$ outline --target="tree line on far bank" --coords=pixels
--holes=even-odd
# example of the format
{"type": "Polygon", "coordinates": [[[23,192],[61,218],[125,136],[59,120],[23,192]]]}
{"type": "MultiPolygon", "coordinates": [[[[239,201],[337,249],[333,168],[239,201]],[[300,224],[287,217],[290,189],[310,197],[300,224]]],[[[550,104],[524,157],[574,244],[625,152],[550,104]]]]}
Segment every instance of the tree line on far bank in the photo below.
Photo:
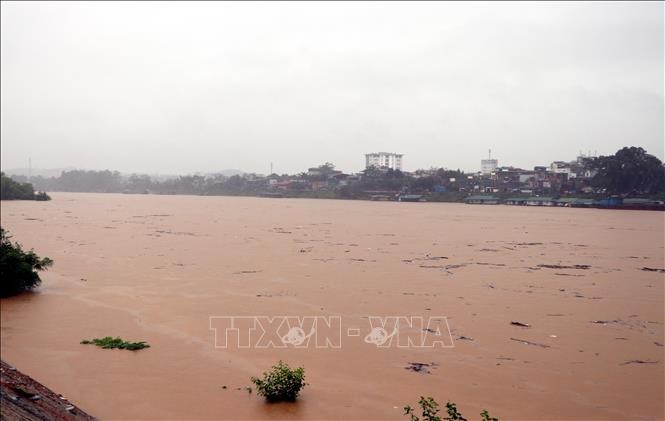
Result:
{"type": "Polygon", "coordinates": [[[44,192],[35,192],[33,185],[27,182],[21,183],[16,181],[2,173],[0,173],[0,200],[34,200],[43,201],[50,200],[50,197],[44,192]]]}
{"type": "MultiPolygon", "coordinates": [[[[363,171],[358,179],[345,183],[340,183],[333,177],[327,177],[334,173],[334,165],[327,163],[318,167],[318,174],[301,173],[294,175],[282,175],[272,174],[268,177],[277,183],[292,181],[283,192],[286,196],[305,197],[341,198],[350,199],[367,197],[366,192],[379,191],[425,194],[439,191],[443,186],[445,200],[462,201],[478,182],[475,173],[444,169],[420,170],[410,174],[399,171],[370,168],[363,171]],[[328,179],[326,187],[315,193],[310,190],[307,183],[320,183],[328,179]]],[[[204,176],[200,175],[190,175],[158,180],[146,175],[134,174],[126,177],[117,171],[96,171],[75,170],[63,172],[59,177],[33,177],[29,180],[39,189],[49,191],[121,193],[183,194],[188,195],[259,195],[270,190],[265,178],[260,178],[253,174],[237,175],[229,177],[221,175],[204,176]]],[[[590,186],[602,194],[646,196],[654,198],[665,198],[665,168],[660,160],[639,147],[626,147],[611,155],[584,159],[584,167],[597,173],[590,181],[590,186]]],[[[561,186],[544,191],[534,191],[534,194],[557,196],[564,193],[567,187],[561,186]]],[[[25,184],[15,183],[25,190],[24,196],[30,197],[30,188],[25,184]]],[[[15,180],[28,181],[25,177],[16,176],[15,180]]],[[[5,177],[3,177],[3,200],[5,197],[5,177]]],[[[20,190],[15,186],[9,190],[20,190]]]]}

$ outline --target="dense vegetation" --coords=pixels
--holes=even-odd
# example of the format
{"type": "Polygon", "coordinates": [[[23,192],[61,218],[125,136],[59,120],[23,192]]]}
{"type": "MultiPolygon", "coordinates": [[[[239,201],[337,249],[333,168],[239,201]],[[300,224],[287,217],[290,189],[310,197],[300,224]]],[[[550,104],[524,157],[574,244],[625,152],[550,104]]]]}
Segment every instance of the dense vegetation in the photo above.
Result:
{"type": "Polygon", "coordinates": [[[44,192],[35,193],[33,185],[30,183],[20,183],[7,176],[4,173],[0,173],[0,200],[40,200],[38,201],[50,200],[50,197],[44,192]]]}
{"type": "Polygon", "coordinates": [[[118,337],[114,338],[109,336],[102,338],[95,338],[91,340],[83,340],[79,343],[84,344],[93,344],[100,347],[104,349],[121,349],[130,350],[134,351],[150,347],[147,343],[143,341],[137,342],[131,342],[125,341],[118,337]]]}
{"type": "Polygon", "coordinates": [[[297,397],[300,391],[306,384],[304,380],[304,368],[300,367],[293,369],[280,360],[278,364],[273,366],[271,372],[263,372],[263,378],[252,377],[251,381],[256,385],[258,394],[265,397],[269,402],[286,401],[294,401],[297,397]]]}
{"type": "Polygon", "coordinates": [[[598,171],[592,181],[594,186],[604,188],[610,193],[626,195],[631,194],[647,194],[652,195],[665,192],[665,168],[660,160],[654,156],[647,154],[644,149],[637,147],[625,147],[613,155],[594,158],[588,161],[587,165],[598,171]]]}
{"type": "Polygon", "coordinates": [[[53,264],[53,261],[47,257],[41,258],[32,251],[23,251],[21,245],[17,243],[13,244],[10,240],[11,238],[4,229],[0,228],[0,296],[5,297],[18,294],[22,292],[31,290],[38,286],[41,282],[38,272],[44,270],[53,264]]]}

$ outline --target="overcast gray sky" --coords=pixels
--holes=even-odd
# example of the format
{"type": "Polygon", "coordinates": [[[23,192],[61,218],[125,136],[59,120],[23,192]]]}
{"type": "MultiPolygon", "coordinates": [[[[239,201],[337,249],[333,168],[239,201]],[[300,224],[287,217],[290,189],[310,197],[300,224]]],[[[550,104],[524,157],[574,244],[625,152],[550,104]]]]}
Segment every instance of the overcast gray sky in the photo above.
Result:
{"type": "Polygon", "coordinates": [[[157,3],[49,3],[3,2],[1,13],[1,168],[26,167],[29,156],[35,168],[73,167],[138,172],[183,173],[233,168],[267,174],[271,160],[277,172],[297,172],[329,160],[345,171],[362,170],[365,152],[392,151],[403,153],[405,170],[438,166],[476,170],[490,147],[501,165],[528,167],[574,158],[580,150],[609,154],[626,145],[641,146],[662,160],[664,152],[664,8],[662,2],[628,3],[340,3],[157,3]]]}

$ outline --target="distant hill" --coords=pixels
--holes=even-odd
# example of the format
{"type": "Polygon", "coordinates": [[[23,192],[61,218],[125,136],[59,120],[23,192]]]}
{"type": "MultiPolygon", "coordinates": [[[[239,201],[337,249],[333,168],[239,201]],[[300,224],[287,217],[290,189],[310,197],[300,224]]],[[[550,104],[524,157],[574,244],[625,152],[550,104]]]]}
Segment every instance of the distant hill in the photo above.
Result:
{"type": "Polygon", "coordinates": [[[17,176],[27,176],[31,173],[33,177],[40,176],[47,178],[54,177],[59,177],[63,171],[70,171],[76,169],[73,167],[67,167],[65,168],[42,169],[34,168],[31,171],[27,168],[15,168],[3,170],[8,176],[16,175],[17,176]]]}
{"type": "Polygon", "coordinates": [[[241,175],[245,174],[245,172],[240,170],[234,169],[226,169],[218,172],[218,174],[221,174],[225,176],[230,177],[234,175],[241,175]]]}
{"type": "MultiPolygon", "coordinates": [[[[31,170],[27,168],[15,168],[4,170],[2,171],[8,176],[23,176],[27,177],[30,173],[34,177],[41,176],[45,178],[59,177],[63,171],[71,171],[78,168],[73,167],[68,167],[64,168],[43,169],[35,168],[31,170]]],[[[198,173],[202,175],[215,175],[220,174],[227,177],[230,177],[234,175],[242,175],[246,172],[236,169],[225,169],[225,170],[203,173],[198,173]]],[[[151,177],[158,180],[176,178],[180,175],[172,174],[150,174],[151,177]]],[[[132,173],[122,173],[128,175],[132,173]]]]}

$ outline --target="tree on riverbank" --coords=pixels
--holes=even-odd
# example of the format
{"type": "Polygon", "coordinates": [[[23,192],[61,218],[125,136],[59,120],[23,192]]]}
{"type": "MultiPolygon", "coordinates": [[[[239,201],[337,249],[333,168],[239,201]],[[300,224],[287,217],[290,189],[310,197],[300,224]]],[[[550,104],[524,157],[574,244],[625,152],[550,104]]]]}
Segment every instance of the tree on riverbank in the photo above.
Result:
{"type": "Polygon", "coordinates": [[[593,180],[593,186],[607,189],[610,194],[655,194],[665,192],[665,168],[658,158],[649,154],[642,147],[625,147],[617,151],[614,155],[602,156],[589,160],[587,167],[598,171],[593,180]]]}
{"type": "Polygon", "coordinates": [[[21,244],[16,243],[12,244],[11,238],[5,230],[0,227],[0,297],[5,297],[31,290],[38,286],[41,282],[38,271],[45,270],[53,264],[53,261],[47,257],[41,258],[31,250],[26,252],[22,250],[21,244]]]}
{"type": "Polygon", "coordinates": [[[0,200],[37,200],[39,201],[50,200],[50,197],[44,192],[35,193],[33,185],[30,183],[20,183],[4,175],[4,173],[0,173],[0,200]]]}

